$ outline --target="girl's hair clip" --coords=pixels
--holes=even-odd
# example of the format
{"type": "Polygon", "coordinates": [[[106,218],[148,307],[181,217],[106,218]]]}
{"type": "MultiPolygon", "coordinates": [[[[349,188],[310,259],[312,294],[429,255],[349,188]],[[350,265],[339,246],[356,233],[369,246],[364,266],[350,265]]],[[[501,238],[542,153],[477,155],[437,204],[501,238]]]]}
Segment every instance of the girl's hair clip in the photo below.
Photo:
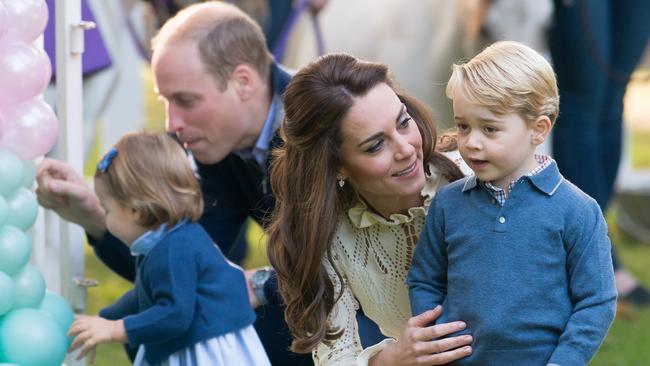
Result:
{"type": "Polygon", "coordinates": [[[97,166],[97,170],[100,171],[104,173],[107,171],[116,155],[118,151],[116,147],[112,147],[105,155],[102,159],[98,164],[97,166]]]}

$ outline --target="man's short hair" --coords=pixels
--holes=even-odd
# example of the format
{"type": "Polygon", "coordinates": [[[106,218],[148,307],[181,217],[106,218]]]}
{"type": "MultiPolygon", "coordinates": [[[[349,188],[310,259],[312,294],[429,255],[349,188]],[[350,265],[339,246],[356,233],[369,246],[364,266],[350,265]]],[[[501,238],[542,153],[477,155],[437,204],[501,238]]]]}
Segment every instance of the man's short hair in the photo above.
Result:
{"type": "Polygon", "coordinates": [[[167,21],[152,40],[152,48],[154,52],[162,47],[173,47],[173,43],[190,42],[196,42],[201,59],[206,69],[215,79],[219,88],[225,90],[229,79],[236,67],[242,64],[246,64],[254,68],[263,80],[268,79],[273,58],[267,49],[265,37],[259,25],[250,17],[234,5],[217,1],[209,1],[188,6],[167,21]]]}

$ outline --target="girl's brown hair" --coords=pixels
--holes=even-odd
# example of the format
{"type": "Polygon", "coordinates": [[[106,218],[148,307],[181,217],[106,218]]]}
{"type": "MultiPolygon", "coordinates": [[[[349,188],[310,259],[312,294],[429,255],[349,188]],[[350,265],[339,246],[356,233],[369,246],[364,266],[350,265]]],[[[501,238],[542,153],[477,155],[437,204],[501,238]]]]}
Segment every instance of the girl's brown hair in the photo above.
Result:
{"type": "Polygon", "coordinates": [[[380,83],[385,83],[393,89],[415,121],[422,136],[424,161],[432,162],[449,181],[463,176],[453,163],[435,151],[435,126],[431,116],[421,103],[395,87],[384,64],[361,61],[346,54],[330,54],[316,60],[297,73],[288,86],[284,95],[286,116],[281,128],[284,145],[275,151],[270,174],[271,183],[276,199],[276,206],[268,229],[269,239],[268,255],[272,265],[277,270],[280,291],[286,305],[285,318],[294,338],[292,349],[296,352],[307,353],[322,341],[329,344],[342,335],[340,330],[327,328],[327,319],[341,290],[335,290],[324,265],[325,257],[341,278],[331,259],[331,243],[336,232],[339,216],[352,202],[355,194],[349,184],[342,189],[337,186],[336,174],[341,162],[339,147],[341,142],[340,129],[341,123],[357,98],[363,96],[380,83]]]}
{"type": "Polygon", "coordinates": [[[124,207],[134,209],[138,217],[138,224],[147,228],[155,228],[164,223],[172,227],[184,218],[195,222],[201,217],[203,210],[203,200],[199,185],[185,153],[181,146],[169,136],[163,133],[152,133],[143,131],[128,134],[121,138],[115,146],[117,153],[111,162],[103,169],[97,169],[95,179],[103,184],[108,194],[124,207]]]}

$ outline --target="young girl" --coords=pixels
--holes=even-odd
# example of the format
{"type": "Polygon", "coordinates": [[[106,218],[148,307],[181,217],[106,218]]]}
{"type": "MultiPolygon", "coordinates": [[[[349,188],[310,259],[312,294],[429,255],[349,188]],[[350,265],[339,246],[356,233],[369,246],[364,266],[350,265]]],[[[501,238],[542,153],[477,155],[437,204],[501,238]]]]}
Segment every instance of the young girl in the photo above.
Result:
{"type": "Polygon", "coordinates": [[[98,164],[95,176],[95,190],[106,213],[107,230],[128,245],[133,255],[137,257],[137,275],[134,288],[112,305],[102,310],[98,316],[81,316],[72,325],[68,334],[76,337],[70,351],[80,348],[79,359],[89,352],[92,364],[96,344],[110,342],[126,342],[130,345],[140,347],[133,365],[270,365],[268,359],[252,325],[255,315],[249,304],[244,276],[241,270],[227,261],[197,221],[203,210],[202,198],[197,180],[181,147],[167,135],[142,132],[125,135],[98,164]]]}

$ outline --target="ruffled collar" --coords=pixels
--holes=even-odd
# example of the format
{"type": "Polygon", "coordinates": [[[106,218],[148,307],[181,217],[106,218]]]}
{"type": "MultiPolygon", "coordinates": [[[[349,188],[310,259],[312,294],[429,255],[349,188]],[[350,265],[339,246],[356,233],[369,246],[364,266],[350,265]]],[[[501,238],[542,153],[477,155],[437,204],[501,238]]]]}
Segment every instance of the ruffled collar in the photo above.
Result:
{"type": "Polygon", "coordinates": [[[348,216],[353,225],[359,228],[365,228],[377,224],[391,226],[395,226],[410,222],[417,217],[423,217],[428,209],[432,200],[436,193],[442,181],[444,180],[433,165],[429,165],[429,169],[432,173],[426,175],[424,187],[421,191],[421,195],[425,198],[422,206],[412,207],[408,209],[408,214],[397,213],[390,215],[389,219],[369,210],[367,204],[358,197],[356,204],[348,210],[348,216]]]}

